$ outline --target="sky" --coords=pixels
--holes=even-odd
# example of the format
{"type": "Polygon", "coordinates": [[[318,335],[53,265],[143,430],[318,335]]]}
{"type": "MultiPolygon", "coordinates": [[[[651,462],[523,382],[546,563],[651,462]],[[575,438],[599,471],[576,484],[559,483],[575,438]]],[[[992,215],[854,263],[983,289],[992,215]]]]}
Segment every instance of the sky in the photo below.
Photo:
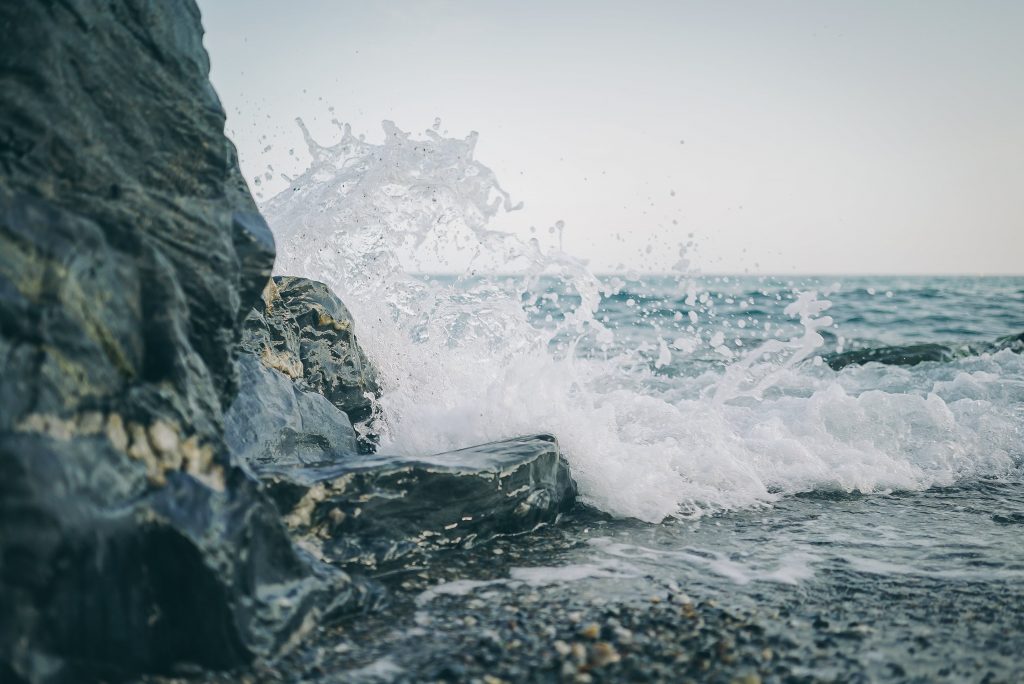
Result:
{"type": "Polygon", "coordinates": [[[280,177],[256,187],[252,180],[272,165],[275,173],[299,173],[308,159],[295,118],[301,116],[317,139],[328,144],[340,136],[329,120],[337,118],[372,140],[383,140],[381,120],[391,120],[406,131],[422,132],[440,118],[441,130],[458,137],[479,131],[477,154],[524,209],[502,217],[497,227],[519,233],[564,221],[564,249],[602,272],[627,269],[665,271],[678,260],[678,245],[690,241],[692,266],[705,273],[840,274],[1024,274],[1024,2],[865,1],[715,2],[429,1],[356,2],[199,0],[212,65],[211,78],[229,115],[227,125],[251,188],[264,199],[287,184],[280,177]]]}

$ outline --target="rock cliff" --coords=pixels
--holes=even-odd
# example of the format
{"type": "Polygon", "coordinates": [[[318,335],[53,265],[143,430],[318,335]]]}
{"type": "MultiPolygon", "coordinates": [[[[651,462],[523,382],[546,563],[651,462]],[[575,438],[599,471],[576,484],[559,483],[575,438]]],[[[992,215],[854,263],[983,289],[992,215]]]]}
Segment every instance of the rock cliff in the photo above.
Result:
{"type": "Polygon", "coordinates": [[[273,239],[242,182],[233,146],[223,135],[224,113],[210,84],[198,9],[191,0],[156,2],[65,0],[0,5],[0,421],[0,679],[75,680],[141,670],[164,671],[183,663],[223,668],[276,652],[315,613],[328,613],[352,596],[347,575],[312,561],[293,545],[273,506],[245,474],[229,466],[221,418],[237,392],[236,354],[243,320],[265,285],[273,263],[273,239]]]}

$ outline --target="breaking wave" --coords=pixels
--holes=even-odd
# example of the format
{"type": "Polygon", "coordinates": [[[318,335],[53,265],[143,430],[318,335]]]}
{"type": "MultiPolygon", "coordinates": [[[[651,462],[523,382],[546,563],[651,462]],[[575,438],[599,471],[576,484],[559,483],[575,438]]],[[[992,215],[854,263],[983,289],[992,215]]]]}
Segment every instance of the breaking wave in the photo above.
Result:
{"type": "Polygon", "coordinates": [[[441,451],[522,434],[548,432],[557,436],[585,502],[616,515],[655,521],[765,504],[787,494],[820,489],[867,492],[949,485],[966,478],[1016,476],[1024,453],[1024,364],[1021,356],[1007,351],[907,369],[871,365],[835,372],[820,362],[821,351],[844,343],[829,310],[837,287],[758,279],[700,278],[681,259],[679,272],[660,277],[598,277],[581,261],[540,239],[492,229],[493,218],[518,207],[489,168],[474,158],[476,135],[450,139],[431,129],[416,137],[385,121],[383,143],[368,142],[340,123],[340,141],[322,146],[302,127],[311,159],[308,169],[261,207],[278,240],[277,272],[320,280],[332,287],[353,311],[361,344],[379,371],[382,388],[372,429],[381,435],[380,450],[405,454],[441,451]],[[422,275],[441,266],[455,276],[422,275]]]}

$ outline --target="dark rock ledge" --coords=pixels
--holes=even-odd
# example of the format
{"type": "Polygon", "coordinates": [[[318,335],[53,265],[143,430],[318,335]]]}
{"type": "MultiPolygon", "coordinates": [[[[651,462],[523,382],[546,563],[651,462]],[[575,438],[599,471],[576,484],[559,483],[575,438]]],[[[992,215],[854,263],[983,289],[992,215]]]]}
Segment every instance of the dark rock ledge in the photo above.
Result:
{"type": "Polygon", "coordinates": [[[342,304],[320,283],[284,278],[267,285],[274,258],[273,238],[246,190],[231,143],[223,136],[224,113],[209,83],[199,12],[192,0],[157,2],[63,0],[0,4],[0,682],[75,682],[238,666],[278,658],[318,627],[378,604],[381,589],[360,576],[360,568],[397,565],[451,545],[465,547],[500,534],[529,530],[572,505],[574,488],[552,438],[527,438],[415,460],[372,455],[375,382],[342,304]]]}
{"type": "Polygon", "coordinates": [[[1024,352],[1024,333],[1001,337],[991,343],[951,345],[934,343],[868,348],[827,354],[822,358],[828,366],[837,371],[852,365],[862,365],[873,362],[885,365],[912,366],[927,362],[948,362],[955,359],[1008,350],[1019,354],[1024,352]]]}
{"type": "Polygon", "coordinates": [[[467,548],[500,535],[524,532],[552,519],[572,506],[576,490],[552,435],[539,435],[498,442],[420,458],[366,456],[298,468],[263,467],[259,473],[288,525],[318,556],[334,562],[380,569],[421,559],[424,553],[452,547],[467,548]]]}

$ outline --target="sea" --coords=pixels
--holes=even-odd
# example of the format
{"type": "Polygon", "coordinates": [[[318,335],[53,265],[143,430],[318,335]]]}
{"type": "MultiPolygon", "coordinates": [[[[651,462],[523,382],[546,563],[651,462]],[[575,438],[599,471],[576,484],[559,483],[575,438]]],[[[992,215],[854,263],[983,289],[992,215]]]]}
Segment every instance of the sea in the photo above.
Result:
{"type": "Polygon", "coordinates": [[[775,628],[807,646],[815,674],[843,679],[844,663],[812,656],[822,638],[856,643],[844,652],[874,679],[924,672],[922,682],[950,671],[1024,675],[1024,355],[993,343],[1024,331],[1024,277],[715,275],[701,272],[686,243],[650,246],[681,255],[671,273],[597,273],[541,236],[496,230],[493,221],[518,207],[489,168],[475,158],[475,136],[448,138],[433,129],[414,136],[385,121],[385,142],[368,142],[341,125],[339,141],[321,144],[306,134],[311,166],[261,207],[278,240],[277,272],[323,280],[337,292],[355,316],[357,337],[382,380],[375,420],[363,428],[380,436],[380,451],[402,454],[433,453],[526,434],[555,434],[591,520],[568,530],[579,542],[540,564],[581,592],[629,594],[650,579],[738,608],[757,605],[775,628]],[[902,366],[872,362],[833,369],[827,359],[848,351],[919,344],[945,344],[949,357],[902,366]]]}

